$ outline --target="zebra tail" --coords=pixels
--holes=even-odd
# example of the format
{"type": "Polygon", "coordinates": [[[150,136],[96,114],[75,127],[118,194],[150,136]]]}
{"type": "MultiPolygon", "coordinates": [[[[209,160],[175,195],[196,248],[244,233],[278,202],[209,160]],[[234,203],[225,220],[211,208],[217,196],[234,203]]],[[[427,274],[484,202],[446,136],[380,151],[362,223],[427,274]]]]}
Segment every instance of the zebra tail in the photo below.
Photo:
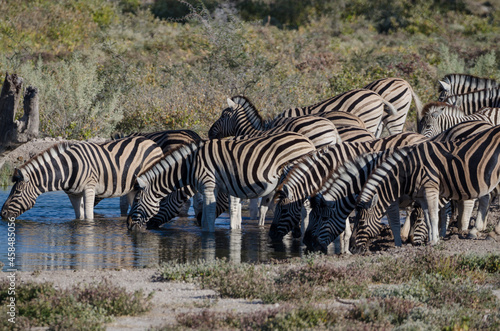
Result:
{"type": "Polygon", "coordinates": [[[411,89],[411,93],[415,103],[416,112],[417,128],[418,132],[420,132],[420,122],[423,117],[423,112],[422,114],[423,107],[422,103],[420,99],[413,89],[411,89]]]}
{"type": "Polygon", "coordinates": [[[384,110],[391,116],[396,116],[397,114],[397,109],[389,102],[382,98],[382,100],[385,106],[384,105],[384,110]]]}

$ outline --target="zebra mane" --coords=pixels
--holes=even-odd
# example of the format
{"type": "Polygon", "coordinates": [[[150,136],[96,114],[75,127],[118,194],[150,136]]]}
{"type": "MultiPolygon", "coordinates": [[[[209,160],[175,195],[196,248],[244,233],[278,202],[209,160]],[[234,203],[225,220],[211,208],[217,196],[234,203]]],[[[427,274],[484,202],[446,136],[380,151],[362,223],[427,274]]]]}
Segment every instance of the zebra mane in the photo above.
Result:
{"type": "Polygon", "coordinates": [[[242,107],[251,123],[254,128],[265,127],[267,123],[266,122],[263,118],[262,116],[256,108],[250,101],[247,97],[239,95],[231,98],[231,100],[242,107]]]}
{"type": "Polygon", "coordinates": [[[146,177],[148,182],[155,177],[160,174],[173,163],[185,158],[201,147],[205,143],[202,141],[200,142],[195,142],[185,145],[181,145],[175,148],[164,154],[161,160],[151,166],[150,168],[146,169],[140,177],[146,177]]]}
{"type": "Polygon", "coordinates": [[[282,171],[280,182],[276,188],[276,192],[283,191],[285,186],[296,183],[302,178],[302,174],[300,172],[305,172],[318,160],[320,156],[328,147],[324,147],[317,150],[314,150],[307,153],[296,159],[290,163],[282,166],[280,170],[282,171]]]}
{"type": "Polygon", "coordinates": [[[443,102],[442,102],[436,101],[438,102],[432,102],[428,103],[423,107],[422,111],[422,115],[421,119],[433,113],[436,109],[436,108],[443,107],[451,112],[460,112],[460,114],[465,116],[465,112],[459,107],[443,102]]]}
{"type": "Polygon", "coordinates": [[[318,195],[323,195],[328,192],[332,190],[336,190],[336,183],[339,183],[339,181],[348,182],[352,180],[352,175],[354,169],[359,172],[362,169],[367,166],[367,164],[373,161],[376,161],[382,157],[384,157],[390,152],[392,152],[392,148],[384,151],[372,152],[354,156],[348,159],[330,171],[324,184],[315,191],[311,196],[318,195]]]}
{"type": "Polygon", "coordinates": [[[54,156],[62,154],[76,144],[71,142],[61,142],[55,144],[39,153],[31,158],[25,163],[18,168],[18,170],[22,170],[27,171],[31,164],[36,163],[41,163],[39,164],[45,163],[45,155],[49,154],[54,157],[54,156]]]}
{"type": "Polygon", "coordinates": [[[360,195],[359,195],[357,200],[358,204],[370,201],[377,192],[377,188],[380,184],[380,181],[387,177],[389,171],[395,166],[402,160],[408,157],[409,153],[418,145],[413,145],[401,148],[385,154],[386,156],[378,166],[372,171],[367,180],[360,195]]]}

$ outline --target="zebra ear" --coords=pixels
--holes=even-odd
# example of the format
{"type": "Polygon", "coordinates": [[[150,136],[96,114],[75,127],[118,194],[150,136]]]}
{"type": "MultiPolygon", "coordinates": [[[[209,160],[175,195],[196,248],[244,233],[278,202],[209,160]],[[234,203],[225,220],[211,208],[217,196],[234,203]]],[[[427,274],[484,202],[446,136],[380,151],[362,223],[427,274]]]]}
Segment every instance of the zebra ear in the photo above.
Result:
{"type": "Polygon", "coordinates": [[[232,100],[233,99],[227,98],[227,102],[230,108],[234,109],[233,110],[237,108],[237,104],[232,100]]]}
{"type": "Polygon", "coordinates": [[[29,180],[29,178],[26,178],[23,174],[21,170],[17,168],[15,168],[14,173],[12,178],[13,182],[17,182],[21,181],[28,182],[29,180]]]}
{"type": "Polygon", "coordinates": [[[452,104],[452,105],[457,107],[461,107],[462,103],[462,98],[461,96],[457,96],[455,101],[452,104]]]}
{"type": "Polygon", "coordinates": [[[137,185],[138,185],[140,189],[144,189],[146,188],[146,184],[140,177],[136,176],[137,185]]]}
{"type": "Polygon", "coordinates": [[[451,87],[451,85],[450,84],[443,81],[439,81],[440,85],[442,86],[443,90],[448,91],[450,91],[451,87]]]}
{"type": "Polygon", "coordinates": [[[444,109],[444,107],[440,107],[438,108],[434,111],[432,113],[432,117],[435,119],[439,117],[443,113],[444,109]]]}
{"type": "Polygon", "coordinates": [[[377,205],[379,198],[377,192],[372,198],[372,199],[367,202],[365,206],[366,206],[367,210],[368,209],[375,207],[377,205]]]}

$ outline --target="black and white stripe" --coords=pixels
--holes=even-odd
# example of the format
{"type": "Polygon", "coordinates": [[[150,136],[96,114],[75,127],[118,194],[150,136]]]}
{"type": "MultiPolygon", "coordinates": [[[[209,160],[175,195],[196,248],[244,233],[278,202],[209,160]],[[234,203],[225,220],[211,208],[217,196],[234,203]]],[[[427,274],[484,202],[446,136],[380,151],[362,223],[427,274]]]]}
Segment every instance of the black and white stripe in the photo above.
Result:
{"type": "MultiPolygon", "coordinates": [[[[160,199],[185,185],[190,185],[203,195],[203,206],[202,227],[204,231],[214,232],[216,197],[219,191],[228,194],[231,198],[254,198],[267,195],[275,189],[282,171],[283,166],[302,155],[316,149],[309,139],[297,133],[287,132],[273,135],[242,140],[214,140],[204,141],[179,148],[166,156],[148,171],[137,179],[138,186],[142,189],[137,195],[129,215],[129,224],[144,224],[158,211],[160,199]]],[[[231,224],[232,229],[238,225],[231,224]]]]}
{"type": "MultiPolygon", "coordinates": [[[[409,83],[403,79],[399,78],[383,78],[372,82],[364,87],[377,93],[396,108],[397,114],[393,115],[386,113],[382,116],[382,125],[379,126],[378,130],[382,130],[384,127],[391,134],[397,134],[403,132],[404,127],[407,115],[411,105],[412,98],[415,104],[417,114],[420,114],[422,107],[421,101],[414,91],[409,83]]],[[[380,136],[382,132],[377,132],[376,136],[380,136]]]]}
{"type": "Polygon", "coordinates": [[[154,141],[141,137],[131,137],[100,144],[87,142],[73,143],[62,143],[54,146],[34,157],[15,171],[13,177],[14,185],[10,194],[2,209],[2,218],[17,217],[34,206],[36,198],[43,192],[63,190],[68,194],[75,210],[76,219],[93,219],[95,198],[106,198],[122,196],[132,191],[136,176],[141,175],[145,169],[149,168],[163,156],[162,151],[154,141]]]}
{"type": "Polygon", "coordinates": [[[374,91],[365,89],[355,89],[343,93],[313,105],[299,108],[293,108],[284,111],[275,118],[275,120],[285,117],[295,117],[313,114],[326,113],[337,111],[347,112],[358,116],[365,124],[367,129],[375,135],[383,115],[386,112],[392,115],[396,115],[397,111],[393,105],[387,101],[374,91]]]}
{"type": "Polygon", "coordinates": [[[463,94],[478,90],[487,89],[493,88],[498,86],[497,82],[494,79],[484,78],[466,74],[449,74],[442,78],[439,82],[439,91],[440,93],[438,101],[443,101],[447,99],[451,95],[463,94]]]}
{"type": "Polygon", "coordinates": [[[468,115],[475,113],[481,109],[487,107],[500,107],[500,87],[488,89],[479,90],[475,91],[464,94],[453,95],[447,98],[444,102],[453,105],[460,107],[464,112],[468,115]]]}
{"type": "Polygon", "coordinates": [[[276,204],[273,222],[271,226],[269,235],[273,240],[277,241],[281,240],[288,232],[293,231],[295,237],[298,237],[300,233],[301,208],[306,198],[315,192],[318,192],[324,185],[335,169],[345,161],[359,155],[376,151],[382,151],[391,148],[401,147],[411,145],[422,142],[426,139],[419,134],[409,132],[365,142],[346,142],[322,149],[304,156],[294,162],[294,164],[286,168],[276,192],[276,204]]]}
{"type": "Polygon", "coordinates": [[[373,237],[379,232],[380,220],[390,204],[401,196],[408,196],[416,200],[423,207],[426,222],[429,226],[429,242],[434,243],[438,242],[439,198],[442,197],[451,200],[467,200],[481,197],[487,195],[496,188],[500,181],[500,127],[497,126],[465,139],[446,142],[438,142],[430,141],[396,151],[383,162],[372,174],[358,200],[355,229],[357,229],[356,244],[356,251],[364,250],[369,237],[373,237]]]}

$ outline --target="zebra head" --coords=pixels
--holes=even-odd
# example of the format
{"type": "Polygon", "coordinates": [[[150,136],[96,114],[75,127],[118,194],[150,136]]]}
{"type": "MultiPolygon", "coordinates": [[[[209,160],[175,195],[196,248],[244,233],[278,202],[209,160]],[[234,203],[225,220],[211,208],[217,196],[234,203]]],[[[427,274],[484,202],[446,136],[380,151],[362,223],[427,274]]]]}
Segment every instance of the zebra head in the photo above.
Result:
{"type": "Polygon", "coordinates": [[[428,236],[428,229],[425,220],[423,210],[420,206],[415,206],[412,211],[410,215],[410,231],[408,237],[409,242],[413,245],[420,245],[425,244],[428,236]]]}
{"type": "Polygon", "coordinates": [[[369,239],[377,236],[380,232],[381,225],[380,221],[383,215],[377,205],[379,201],[378,194],[374,194],[370,200],[366,201],[360,201],[356,208],[356,214],[353,233],[351,239],[351,252],[355,254],[367,251],[369,239]]]}
{"type": "Polygon", "coordinates": [[[162,197],[153,191],[152,186],[147,180],[145,176],[137,177],[136,183],[134,188],[137,193],[136,195],[127,219],[127,225],[129,230],[141,230],[147,222],[159,212],[162,197]]]}
{"type": "Polygon", "coordinates": [[[420,122],[420,133],[426,137],[431,138],[441,133],[442,131],[440,123],[440,119],[445,109],[450,106],[442,103],[436,103],[432,105],[428,105],[424,111],[424,115],[420,122]]]}
{"type": "Polygon", "coordinates": [[[269,237],[275,242],[282,241],[283,237],[291,231],[294,238],[301,238],[301,232],[300,226],[301,216],[301,212],[304,199],[294,199],[291,193],[290,194],[286,185],[284,185],[281,190],[278,190],[275,195],[275,205],[274,218],[270,228],[269,237]]]}
{"type": "Polygon", "coordinates": [[[21,169],[15,169],[14,174],[12,179],[14,183],[9,196],[2,207],[1,216],[5,219],[16,218],[34,206],[36,199],[40,193],[32,183],[27,173],[21,169]]]}
{"type": "Polygon", "coordinates": [[[309,223],[306,231],[304,235],[303,242],[309,251],[320,251],[327,254],[327,248],[329,244],[333,239],[334,234],[328,230],[331,228],[327,225],[331,224],[332,214],[332,208],[335,208],[334,203],[326,201],[320,193],[310,199],[311,207],[311,211],[309,215],[309,223]]]}

